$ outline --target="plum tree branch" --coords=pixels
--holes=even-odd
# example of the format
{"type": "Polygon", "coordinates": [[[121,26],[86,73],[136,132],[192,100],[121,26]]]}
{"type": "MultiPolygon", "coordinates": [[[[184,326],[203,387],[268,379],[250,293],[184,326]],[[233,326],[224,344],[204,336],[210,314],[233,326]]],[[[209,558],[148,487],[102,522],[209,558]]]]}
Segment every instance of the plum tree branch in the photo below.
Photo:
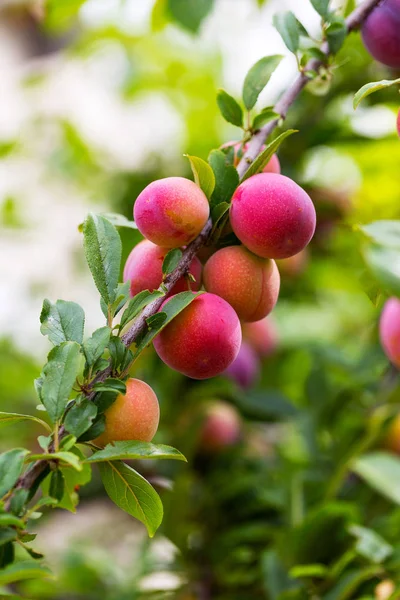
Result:
{"type": "MultiPolygon", "coordinates": [[[[280,117],[268,123],[254,134],[238,166],[238,171],[241,178],[250,165],[259,154],[267,138],[277,126],[280,120],[285,120],[289,109],[293,104],[302,90],[312,78],[307,75],[308,72],[317,72],[324,63],[324,61],[317,59],[311,59],[300,74],[296,78],[292,84],[282,95],[277,102],[273,109],[280,117]]],[[[346,19],[347,32],[350,33],[360,28],[362,24],[374,7],[378,4],[380,0],[366,0],[361,4],[346,19]]],[[[331,55],[327,41],[321,45],[321,50],[327,58],[331,55]]]]}
{"type": "MultiPolygon", "coordinates": [[[[323,61],[312,59],[306,66],[303,72],[299,74],[291,86],[282,95],[274,107],[275,112],[280,115],[280,118],[270,122],[254,134],[243,157],[238,166],[239,175],[242,176],[260,152],[263,145],[269,135],[276,127],[281,119],[285,119],[288,111],[310,79],[306,74],[307,71],[316,71],[323,65],[323,61]]],[[[179,279],[188,272],[191,262],[198,251],[206,242],[213,226],[209,219],[201,233],[184,251],[180,262],[174,271],[168,275],[164,282],[164,290],[170,291],[179,279]]],[[[146,320],[158,311],[165,297],[155,299],[146,307],[135,321],[131,327],[122,337],[123,342],[128,348],[144,330],[146,326],[146,320]]],[[[43,459],[37,461],[20,477],[15,486],[16,489],[25,489],[30,490],[35,488],[49,465],[49,461],[43,459]]],[[[346,20],[347,29],[349,33],[359,28],[365,19],[380,0],[366,0],[353,11],[346,20]]],[[[111,369],[108,367],[97,374],[90,387],[96,382],[104,381],[111,374],[111,369]]],[[[330,54],[328,44],[324,43],[321,48],[327,58],[330,54]]],[[[62,426],[59,433],[59,438],[62,439],[66,433],[62,426]]],[[[91,399],[95,393],[89,389],[87,395],[91,399]]]]}

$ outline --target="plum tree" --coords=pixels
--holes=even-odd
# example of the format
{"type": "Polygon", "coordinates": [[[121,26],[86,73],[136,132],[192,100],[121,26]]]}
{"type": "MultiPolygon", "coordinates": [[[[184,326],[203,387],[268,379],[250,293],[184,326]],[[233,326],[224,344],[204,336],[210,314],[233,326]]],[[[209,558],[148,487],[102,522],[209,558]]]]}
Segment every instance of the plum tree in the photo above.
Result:
{"type": "Polygon", "coordinates": [[[380,338],[381,344],[386,355],[395,366],[400,367],[400,300],[394,297],[388,299],[384,306],[380,319],[379,328],[380,338]]]}
{"type": "Polygon", "coordinates": [[[209,204],[207,198],[199,186],[187,179],[180,177],[169,177],[151,182],[139,195],[134,205],[134,219],[139,230],[147,239],[156,244],[165,248],[176,248],[190,243],[202,230],[209,216],[209,204]]]}
{"type": "MultiPolygon", "coordinates": [[[[133,248],[125,264],[123,275],[123,280],[126,281],[130,280],[130,292],[132,297],[144,290],[152,291],[157,289],[162,282],[163,277],[162,268],[163,261],[168,250],[160,247],[147,240],[143,240],[133,248]]],[[[202,266],[200,260],[194,256],[190,268],[190,272],[196,281],[190,284],[191,289],[196,290],[200,289],[202,266]]],[[[168,295],[172,295],[189,289],[188,282],[184,275],[172,289],[168,295]]]]}
{"type": "Polygon", "coordinates": [[[204,284],[207,291],[218,295],[225,299],[235,310],[241,320],[246,321],[257,321],[269,314],[276,304],[279,292],[280,282],[280,276],[275,261],[257,256],[243,246],[230,246],[219,250],[208,260],[204,268],[204,284]]]}
{"type": "Polygon", "coordinates": [[[200,438],[200,444],[202,449],[207,452],[221,451],[225,448],[233,445],[239,441],[241,434],[241,420],[238,411],[227,402],[217,401],[206,408],[205,417],[201,431],[200,438]]]}
{"type": "Polygon", "coordinates": [[[400,68],[400,0],[382,0],[371,12],[363,24],[362,29],[362,35],[363,41],[368,51],[376,60],[392,68],[400,68]]]}
{"type": "Polygon", "coordinates": [[[206,379],[220,374],[231,364],[238,354],[242,338],[240,323],[237,315],[231,306],[223,299],[216,295],[209,293],[203,293],[197,297],[162,330],[154,339],[154,347],[160,358],[170,367],[194,379],[206,379]]]}
{"type": "Polygon", "coordinates": [[[255,349],[247,342],[243,341],[240,348],[238,355],[225,372],[225,375],[237,383],[241,387],[244,389],[251,387],[258,379],[260,370],[260,363],[258,355],[255,349]]]}
{"type": "MultiPolygon", "coordinates": [[[[222,145],[222,148],[233,146],[234,150],[234,154],[233,165],[237,167],[243,154],[247,151],[248,147],[248,143],[242,144],[241,142],[231,141],[222,145]]],[[[267,164],[263,168],[262,172],[267,173],[272,173],[281,174],[281,168],[279,159],[277,155],[273,153],[273,155],[267,164]]],[[[266,145],[263,145],[261,151],[265,149],[266,145]]]]}
{"type": "Polygon", "coordinates": [[[258,354],[259,356],[264,357],[271,355],[277,348],[279,341],[277,329],[275,323],[269,318],[265,318],[259,321],[248,323],[244,323],[242,327],[243,335],[243,339],[251,345],[258,354]]]}
{"type": "Polygon", "coordinates": [[[105,412],[105,431],[93,442],[100,446],[104,446],[109,443],[115,441],[129,440],[150,441],[153,439],[158,427],[160,414],[157,396],[148,384],[138,379],[130,378],[126,383],[126,394],[119,394],[114,403],[105,412]]]}
{"type": "Polygon", "coordinates": [[[269,258],[287,258],[300,252],[309,242],[314,234],[316,223],[316,215],[314,206],[308,194],[292,180],[282,175],[269,173],[261,173],[248,178],[236,190],[231,201],[230,216],[231,224],[235,234],[246,247],[260,257],[269,258]]]}

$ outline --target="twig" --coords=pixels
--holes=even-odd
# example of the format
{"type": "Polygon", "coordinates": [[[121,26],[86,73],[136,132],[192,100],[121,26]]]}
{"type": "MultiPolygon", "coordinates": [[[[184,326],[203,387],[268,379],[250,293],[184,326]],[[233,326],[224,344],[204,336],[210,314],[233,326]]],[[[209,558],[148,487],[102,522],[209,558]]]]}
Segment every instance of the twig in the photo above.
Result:
{"type": "MultiPolygon", "coordinates": [[[[282,95],[274,107],[274,112],[278,114],[279,118],[269,122],[254,135],[238,166],[239,177],[242,177],[250,165],[259,154],[267,138],[277,126],[280,120],[285,120],[288,110],[295,101],[302,90],[311,79],[306,72],[316,72],[325,63],[321,60],[317,59],[311,59],[305,67],[302,73],[299,74],[293,83],[282,95]]],[[[369,14],[380,0],[367,0],[354,10],[346,20],[346,24],[348,33],[358,29],[369,14]]],[[[325,41],[321,48],[326,57],[330,57],[329,45],[325,41]]]]}

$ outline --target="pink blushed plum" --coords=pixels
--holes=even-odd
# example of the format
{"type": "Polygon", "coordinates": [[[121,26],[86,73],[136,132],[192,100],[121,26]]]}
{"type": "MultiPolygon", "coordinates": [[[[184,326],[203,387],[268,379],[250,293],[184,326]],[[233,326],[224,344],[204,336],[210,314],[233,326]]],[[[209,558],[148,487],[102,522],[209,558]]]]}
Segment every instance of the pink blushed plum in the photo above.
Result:
{"type": "Polygon", "coordinates": [[[380,319],[379,327],[380,339],[383,350],[388,358],[396,367],[400,368],[400,300],[393,297],[388,299],[384,306],[380,319]]]}
{"type": "Polygon", "coordinates": [[[274,353],[278,346],[279,342],[279,335],[275,323],[270,318],[266,318],[259,321],[248,323],[244,323],[242,328],[243,334],[243,339],[250,344],[260,357],[267,357],[274,353]]]}
{"type": "MultiPolygon", "coordinates": [[[[169,250],[158,246],[147,240],[143,240],[133,248],[126,262],[124,269],[123,278],[124,282],[130,280],[130,292],[132,297],[138,293],[145,290],[154,291],[161,285],[163,277],[162,266],[165,257],[169,250]]],[[[190,288],[196,291],[200,288],[202,267],[199,259],[195,256],[190,267],[190,272],[196,280],[190,283],[190,288]]],[[[175,285],[172,289],[169,295],[173,295],[180,292],[189,290],[189,285],[184,275],[175,285]]]]}
{"type": "Polygon", "coordinates": [[[206,452],[211,452],[220,451],[237,443],[241,436],[241,419],[237,410],[232,406],[224,402],[219,401],[211,405],[207,408],[203,425],[200,437],[200,444],[202,449],[206,452]]]}
{"type": "Polygon", "coordinates": [[[314,206],[308,194],[292,180],[282,175],[269,173],[261,173],[248,178],[238,187],[233,196],[230,211],[230,218],[233,231],[242,243],[256,255],[266,258],[287,258],[300,252],[310,241],[314,233],[316,224],[316,215],[314,206]]]}
{"type": "Polygon", "coordinates": [[[169,177],[152,182],[143,190],[136,200],[134,207],[134,220],[140,232],[149,240],[155,244],[165,248],[174,248],[186,245],[196,238],[203,228],[209,216],[209,204],[207,198],[203,192],[193,181],[180,177],[169,177]]]}
{"type": "Polygon", "coordinates": [[[396,69],[400,68],[400,0],[382,0],[372,11],[364,22],[361,31],[364,44],[366,48],[373,58],[382,63],[388,66],[396,69]]]}
{"type": "Polygon", "coordinates": [[[258,355],[251,345],[243,341],[239,351],[239,352],[236,358],[225,372],[225,375],[237,383],[241,387],[244,389],[250,388],[258,379],[260,370],[260,363],[258,355]]]}
{"type": "Polygon", "coordinates": [[[206,290],[224,298],[234,309],[242,321],[257,321],[264,317],[271,312],[277,302],[280,285],[280,278],[278,268],[273,260],[260,258],[243,246],[230,246],[219,250],[208,260],[204,268],[204,282],[206,290]]]}
{"type": "MultiPolygon", "coordinates": [[[[198,296],[159,333],[154,340],[154,347],[159,356],[169,367],[194,379],[206,379],[220,374],[233,362],[239,351],[242,337],[240,323],[237,315],[231,306],[224,300],[215,294],[204,293],[198,296]]],[[[167,303],[170,299],[164,302],[160,309],[167,303]]]]}

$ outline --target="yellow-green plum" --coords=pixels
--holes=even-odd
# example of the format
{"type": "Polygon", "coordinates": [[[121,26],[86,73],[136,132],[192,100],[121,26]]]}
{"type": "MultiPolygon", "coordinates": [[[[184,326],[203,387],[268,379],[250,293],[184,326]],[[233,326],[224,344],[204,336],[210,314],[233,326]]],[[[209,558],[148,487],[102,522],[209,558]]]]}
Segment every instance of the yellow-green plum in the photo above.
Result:
{"type": "Polygon", "coordinates": [[[230,219],[233,231],[239,239],[247,248],[260,257],[277,259],[290,257],[300,252],[310,241],[314,233],[316,224],[316,215],[314,206],[309,196],[304,190],[288,177],[282,175],[270,173],[260,173],[249,178],[239,185],[233,196],[230,211],[230,219]]]}
{"type": "MultiPolygon", "coordinates": [[[[144,290],[154,291],[161,285],[163,276],[162,270],[162,266],[165,256],[169,250],[156,245],[147,240],[143,240],[133,248],[125,264],[123,276],[124,281],[130,280],[130,292],[132,297],[144,290]]],[[[170,295],[191,289],[197,291],[201,285],[201,276],[202,266],[198,258],[194,256],[190,268],[190,272],[196,281],[190,283],[190,289],[187,280],[184,275],[175,285],[169,294],[170,295]]]]}
{"type": "Polygon", "coordinates": [[[396,367],[400,368],[400,300],[394,297],[387,299],[381,314],[379,326],[380,339],[382,347],[386,355],[389,359],[396,367]]]}
{"type": "Polygon", "coordinates": [[[243,246],[231,246],[218,250],[207,262],[204,268],[204,283],[206,290],[223,298],[233,307],[241,320],[246,321],[258,321],[271,312],[278,299],[280,284],[280,277],[278,269],[274,261],[257,256],[243,246]]]}
{"type": "Polygon", "coordinates": [[[191,242],[201,231],[206,223],[209,216],[209,204],[207,198],[201,189],[193,181],[180,177],[169,177],[152,182],[143,190],[136,200],[134,207],[134,220],[140,232],[149,240],[155,244],[165,248],[174,248],[183,246],[191,242]]]}
{"type": "Polygon", "coordinates": [[[202,449],[206,452],[211,452],[220,451],[237,443],[241,436],[242,425],[240,416],[237,410],[229,404],[224,402],[218,401],[207,407],[200,437],[200,444],[202,449]]]}
{"type": "Polygon", "coordinates": [[[126,383],[126,394],[119,394],[114,403],[105,411],[105,431],[93,442],[102,447],[111,442],[127,440],[151,441],[156,433],[158,427],[160,414],[157,396],[148,384],[138,379],[131,378],[126,383]]]}
{"type": "Polygon", "coordinates": [[[373,58],[386,65],[396,69],[400,68],[400,0],[381,0],[378,4],[367,17],[364,22],[361,29],[363,42],[367,49],[373,58]]]}
{"type": "MultiPolygon", "coordinates": [[[[233,166],[237,167],[243,155],[248,149],[248,143],[242,144],[241,142],[231,141],[222,145],[222,148],[233,146],[234,150],[234,155],[233,166]]],[[[281,168],[279,159],[277,155],[274,153],[268,163],[264,167],[262,172],[267,173],[272,173],[281,174],[281,168]]],[[[265,149],[265,145],[263,145],[261,152],[265,149]]]]}
{"type": "MultiPolygon", "coordinates": [[[[154,347],[159,356],[169,367],[194,379],[204,379],[216,376],[221,373],[231,364],[238,354],[241,342],[241,326],[237,315],[231,306],[224,300],[215,294],[203,293],[197,297],[162,330],[154,339],[154,347]]],[[[167,299],[160,308],[161,312],[164,305],[172,299],[167,299]]]]}
{"type": "Polygon", "coordinates": [[[279,342],[279,336],[275,323],[269,317],[255,322],[247,323],[243,323],[242,329],[243,335],[243,339],[251,345],[260,357],[267,357],[274,353],[278,346],[279,342]]]}

